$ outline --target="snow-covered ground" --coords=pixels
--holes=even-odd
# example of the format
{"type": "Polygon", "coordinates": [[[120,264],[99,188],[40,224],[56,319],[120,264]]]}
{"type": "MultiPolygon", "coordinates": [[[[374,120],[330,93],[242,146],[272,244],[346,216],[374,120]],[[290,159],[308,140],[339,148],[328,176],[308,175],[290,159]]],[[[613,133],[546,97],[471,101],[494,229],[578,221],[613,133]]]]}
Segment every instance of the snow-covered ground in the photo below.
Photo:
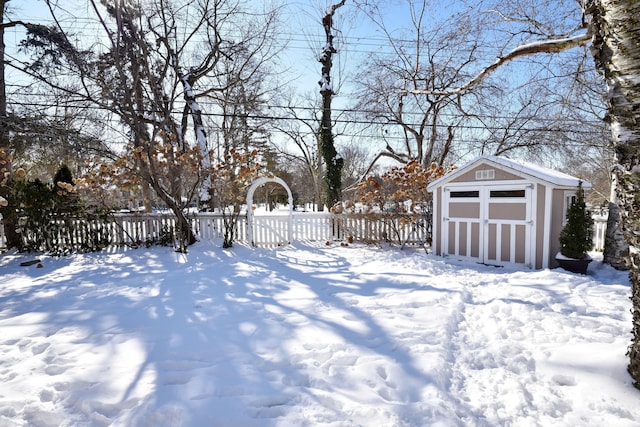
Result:
{"type": "Polygon", "coordinates": [[[552,426],[640,426],[640,396],[626,372],[626,351],[630,338],[631,321],[628,276],[594,261],[587,277],[558,271],[520,271],[443,260],[420,251],[304,243],[274,250],[255,250],[240,246],[224,252],[217,244],[197,243],[186,256],[165,248],[122,250],[60,258],[43,258],[42,268],[18,266],[34,256],[10,254],[0,255],[0,426],[552,426]]]}

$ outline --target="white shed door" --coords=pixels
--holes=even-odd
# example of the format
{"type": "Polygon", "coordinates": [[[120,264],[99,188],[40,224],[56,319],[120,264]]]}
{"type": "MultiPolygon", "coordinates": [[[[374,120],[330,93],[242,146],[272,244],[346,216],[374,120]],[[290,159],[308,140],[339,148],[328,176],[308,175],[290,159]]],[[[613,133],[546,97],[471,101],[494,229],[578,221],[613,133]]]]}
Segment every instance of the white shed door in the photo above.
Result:
{"type": "Polygon", "coordinates": [[[532,186],[519,185],[521,186],[504,185],[487,187],[449,187],[444,190],[442,244],[443,254],[453,256],[472,259],[482,263],[494,265],[506,265],[510,264],[531,265],[534,241],[532,216],[534,208],[532,201],[532,186]]]}

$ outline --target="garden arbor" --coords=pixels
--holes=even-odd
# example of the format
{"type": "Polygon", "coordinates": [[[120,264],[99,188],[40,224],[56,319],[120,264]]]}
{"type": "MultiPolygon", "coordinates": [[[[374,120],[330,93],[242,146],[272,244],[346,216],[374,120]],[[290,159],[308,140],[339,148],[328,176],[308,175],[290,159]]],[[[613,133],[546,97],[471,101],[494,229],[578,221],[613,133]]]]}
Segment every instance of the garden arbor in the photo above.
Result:
{"type": "MultiPolygon", "coordinates": [[[[253,208],[253,196],[256,190],[261,186],[267,183],[275,183],[281,185],[286,190],[288,197],[288,203],[289,207],[286,222],[282,220],[286,225],[286,240],[289,244],[293,239],[293,197],[290,189],[283,179],[276,177],[263,177],[255,179],[248,190],[247,197],[247,233],[248,241],[252,246],[256,246],[257,243],[256,238],[256,223],[253,208]]],[[[280,229],[275,229],[271,226],[263,224],[264,227],[270,228],[270,232],[277,235],[281,238],[283,237],[280,229]]]]}

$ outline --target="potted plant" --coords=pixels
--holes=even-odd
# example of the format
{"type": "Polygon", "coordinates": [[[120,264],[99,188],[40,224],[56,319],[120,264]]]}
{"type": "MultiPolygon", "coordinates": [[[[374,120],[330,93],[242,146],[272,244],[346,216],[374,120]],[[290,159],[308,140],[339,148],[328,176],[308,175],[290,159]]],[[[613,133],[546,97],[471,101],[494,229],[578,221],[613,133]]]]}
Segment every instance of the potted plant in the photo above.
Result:
{"type": "Polygon", "coordinates": [[[579,182],[577,191],[575,197],[568,208],[566,216],[566,224],[559,236],[560,248],[560,252],[555,256],[561,268],[576,273],[586,274],[588,265],[592,260],[588,253],[593,247],[593,218],[586,206],[582,182],[579,182]]]}

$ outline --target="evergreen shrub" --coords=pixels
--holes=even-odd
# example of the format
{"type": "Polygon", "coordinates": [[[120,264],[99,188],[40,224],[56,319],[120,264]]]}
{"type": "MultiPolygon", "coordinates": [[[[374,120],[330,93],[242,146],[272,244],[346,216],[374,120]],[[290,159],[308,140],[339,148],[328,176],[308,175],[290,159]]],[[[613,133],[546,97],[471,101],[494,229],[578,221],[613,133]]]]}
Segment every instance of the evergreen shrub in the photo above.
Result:
{"type": "Polygon", "coordinates": [[[580,182],[574,199],[568,208],[566,216],[566,224],[559,236],[561,254],[567,258],[582,259],[586,257],[588,252],[593,248],[593,219],[591,213],[586,205],[582,182],[580,182]]]}

